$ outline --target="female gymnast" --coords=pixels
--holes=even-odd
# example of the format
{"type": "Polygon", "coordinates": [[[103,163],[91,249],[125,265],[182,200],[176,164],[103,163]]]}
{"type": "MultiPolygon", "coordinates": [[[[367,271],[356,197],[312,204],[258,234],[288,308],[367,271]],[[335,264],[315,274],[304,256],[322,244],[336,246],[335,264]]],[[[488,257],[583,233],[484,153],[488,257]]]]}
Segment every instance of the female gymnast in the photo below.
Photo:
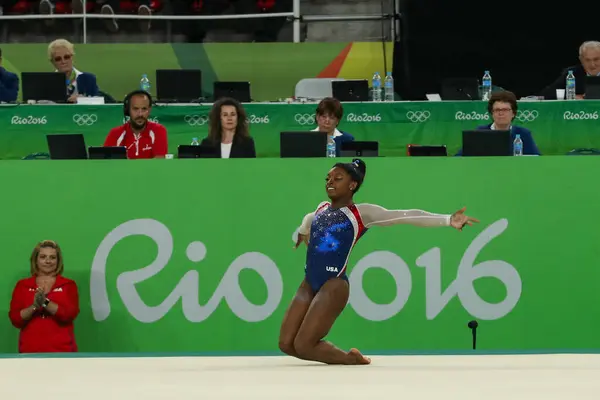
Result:
{"type": "Polygon", "coordinates": [[[349,285],[346,273],[347,263],[353,246],[371,226],[388,226],[398,224],[409,224],[419,226],[450,226],[460,230],[466,225],[471,226],[477,219],[464,215],[465,207],[451,215],[435,214],[420,210],[388,210],[375,204],[353,204],[353,197],[363,182],[366,171],[366,164],[361,159],[355,159],[350,163],[337,163],[328,173],[326,179],[326,192],[331,202],[322,202],[315,211],[306,215],[301,223],[295,249],[303,242],[308,246],[305,270],[305,278],[301,284],[284,317],[280,331],[279,346],[284,353],[301,359],[321,362],[328,364],[370,364],[370,358],[363,356],[356,348],[346,352],[323,340],[346,305],[349,297],[349,285]]]}

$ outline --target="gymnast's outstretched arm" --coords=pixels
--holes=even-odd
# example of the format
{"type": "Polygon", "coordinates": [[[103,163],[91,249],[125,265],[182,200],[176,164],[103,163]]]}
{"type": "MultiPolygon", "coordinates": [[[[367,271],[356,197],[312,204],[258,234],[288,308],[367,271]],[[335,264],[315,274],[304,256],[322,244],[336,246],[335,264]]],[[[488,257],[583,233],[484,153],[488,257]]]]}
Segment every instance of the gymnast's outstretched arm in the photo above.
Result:
{"type": "Polygon", "coordinates": [[[399,224],[407,224],[425,227],[446,226],[450,226],[451,214],[437,214],[417,209],[399,210],[389,210],[374,204],[362,203],[364,204],[356,204],[361,216],[366,229],[372,226],[389,226],[399,224]]]}

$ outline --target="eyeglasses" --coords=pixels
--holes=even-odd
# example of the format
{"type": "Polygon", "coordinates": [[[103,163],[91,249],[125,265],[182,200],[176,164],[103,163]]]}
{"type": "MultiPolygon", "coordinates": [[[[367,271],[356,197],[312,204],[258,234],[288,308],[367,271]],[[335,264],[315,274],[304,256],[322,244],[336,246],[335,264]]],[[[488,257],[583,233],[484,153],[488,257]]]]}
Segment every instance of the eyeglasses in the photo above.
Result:
{"type": "Polygon", "coordinates": [[[497,109],[493,109],[493,113],[507,113],[512,111],[512,109],[510,108],[495,108],[497,109]]]}
{"type": "Polygon", "coordinates": [[[68,54],[67,55],[61,56],[57,56],[52,59],[56,62],[67,61],[71,59],[72,55],[68,54]]]}

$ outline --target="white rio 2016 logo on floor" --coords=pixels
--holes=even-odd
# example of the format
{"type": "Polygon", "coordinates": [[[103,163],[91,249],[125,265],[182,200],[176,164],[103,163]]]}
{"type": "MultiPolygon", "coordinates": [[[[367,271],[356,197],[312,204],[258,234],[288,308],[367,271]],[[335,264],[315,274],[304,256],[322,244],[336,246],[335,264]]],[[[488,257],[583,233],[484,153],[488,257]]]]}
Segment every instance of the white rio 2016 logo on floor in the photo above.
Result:
{"type": "MultiPolygon", "coordinates": [[[[133,317],[142,322],[149,323],[157,321],[166,315],[180,299],[184,315],[190,322],[202,322],[212,314],[223,299],[238,318],[248,322],[258,322],[266,319],[279,307],[283,292],[283,280],[277,265],[266,255],[256,252],[245,253],[235,259],[226,271],[209,301],[204,305],[197,304],[200,287],[200,273],[195,270],[188,271],[169,295],[160,305],[148,306],[138,294],[135,285],[151,278],[167,266],[173,251],[173,239],[168,227],[153,219],[137,219],[121,224],[108,234],[98,248],[93,261],[90,284],[93,315],[97,321],[105,320],[110,315],[111,307],[107,292],[106,271],[107,259],[113,247],[124,238],[137,235],[147,236],[154,240],[158,248],[157,258],[149,265],[140,269],[121,273],[117,279],[117,288],[124,305],[133,317]],[[244,269],[252,269],[261,276],[267,288],[267,299],[263,305],[256,305],[247,300],[239,284],[238,275],[244,269]]],[[[498,319],[508,314],[517,304],[521,296],[522,282],[517,270],[505,261],[490,260],[474,265],[475,260],[485,245],[504,232],[508,225],[507,219],[501,219],[488,227],[476,237],[466,250],[460,262],[455,280],[443,292],[441,285],[441,256],[439,248],[432,248],[417,258],[416,265],[425,268],[426,318],[432,320],[443,310],[453,297],[457,296],[465,310],[474,317],[485,320],[498,319]],[[473,281],[484,277],[492,277],[501,281],[506,288],[506,295],[503,301],[491,304],[480,298],[473,286],[473,281]]],[[[349,276],[351,291],[349,303],[360,316],[367,320],[380,321],[390,319],[402,310],[409,298],[412,290],[412,277],[408,266],[402,258],[390,251],[376,251],[365,256],[352,268],[349,276]],[[371,268],[385,269],[395,281],[397,292],[395,299],[388,304],[378,304],[371,301],[365,293],[362,282],[364,273],[371,268]]],[[[186,255],[193,263],[205,259],[207,249],[202,242],[192,242],[187,246],[186,255]]]]}

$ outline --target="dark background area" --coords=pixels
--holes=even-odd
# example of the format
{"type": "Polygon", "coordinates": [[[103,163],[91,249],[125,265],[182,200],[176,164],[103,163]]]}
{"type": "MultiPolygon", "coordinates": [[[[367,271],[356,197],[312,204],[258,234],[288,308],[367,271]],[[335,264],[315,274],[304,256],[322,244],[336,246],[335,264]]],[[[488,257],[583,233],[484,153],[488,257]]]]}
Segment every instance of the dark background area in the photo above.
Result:
{"type": "Polygon", "coordinates": [[[402,41],[396,45],[394,60],[394,74],[399,93],[404,99],[425,100],[425,93],[439,93],[441,79],[453,77],[474,77],[481,79],[485,70],[490,70],[494,84],[516,93],[518,97],[538,94],[541,89],[556,79],[564,68],[578,63],[578,50],[581,43],[587,40],[600,40],[599,3],[591,1],[545,2],[537,0],[476,2],[471,0],[450,2],[441,0],[401,0],[400,12],[403,16],[402,41]]]}

